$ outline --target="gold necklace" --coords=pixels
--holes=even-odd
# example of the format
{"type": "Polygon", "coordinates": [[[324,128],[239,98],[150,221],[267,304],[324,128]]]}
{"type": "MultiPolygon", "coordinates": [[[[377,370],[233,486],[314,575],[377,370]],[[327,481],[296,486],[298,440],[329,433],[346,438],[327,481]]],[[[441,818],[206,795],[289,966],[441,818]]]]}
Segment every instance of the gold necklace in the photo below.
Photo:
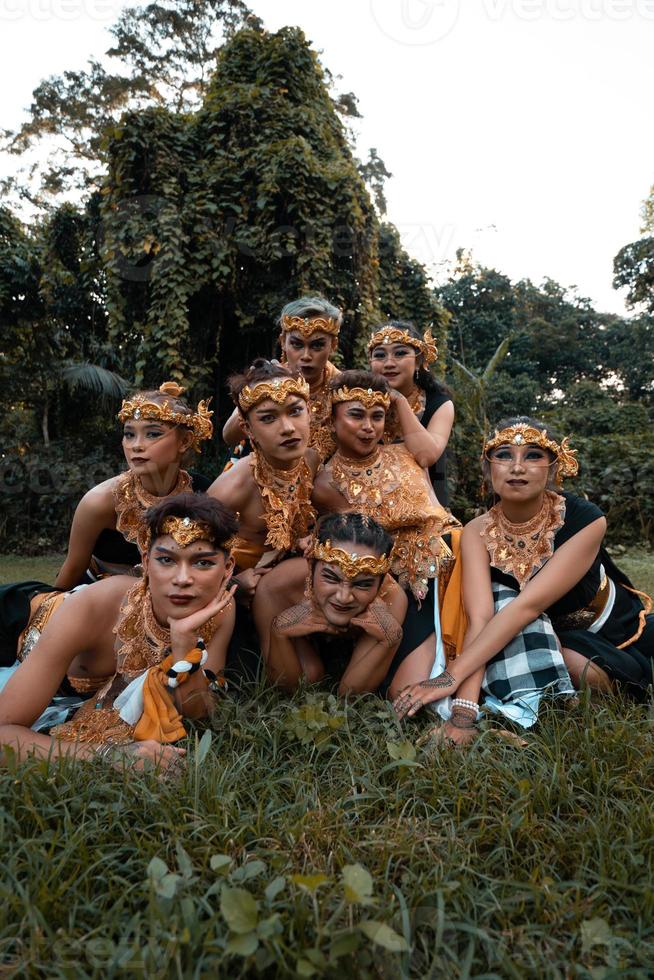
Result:
{"type": "MultiPolygon", "coordinates": [[[[170,652],[170,629],[160,625],[155,616],[146,579],[142,579],[127,592],[124,599],[119,620],[113,630],[120,644],[117,653],[117,668],[116,673],[130,677],[138,674],[149,667],[158,665],[170,652]]],[[[215,634],[219,624],[218,617],[213,617],[197,631],[207,645],[215,634]]]]}
{"type": "Polygon", "coordinates": [[[510,522],[504,513],[500,502],[494,505],[482,519],[482,527],[480,534],[489,553],[491,565],[516,579],[521,590],[536,571],[540,569],[552,556],[554,549],[554,536],[564,523],[565,515],[565,497],[547,489],[544,493],[543,503],[537,514],[528,521],[521,523],[510,522]]]}
{"type": "Polygon", "coordinates": [[[310,435],[309,446],[317,451],[322,463],[334,453],[336,447],[334,439],[329,427],[332,405],[329,383],[339,372],[332,363],[328,361],[320,382],[315,392],[311,391],[308,402],[310,421],[310,435]]]}
{"type": "Polygon", "coordinates": [[[385,459],[380,447],[376,446],[371,454],[363,458],[355,459],[344,456],[339,450],[335,453],[330,462],[332,484],[351,505],[359,507],[380,508],[384,500],[384,496],[397,487],[397,482],[394,475],[385,464],[385,459]]]}
{"type": "Polygon", "coordinates": [[[147,548],[147,529],[143,520],[143,513],[150,507],[180,493],[193,491],[190,475],[184,470],[180,469],[175,484],[170,493],[164,496],[157,496],[146,491],[138,475],[130,470],[118,477],[113,493],[116,516],[116,529],[130,542],[136,544],[142,554],[147,548]]]}
{"type": "Polygon", "coordinates": [[[257,449],[253,446],[252,459],[254,479],[260,490],[264,513],[263,517],[267,528],[266,544],[270,544],[274,549],[289,550],[293,547],[298,539],[306,535],[317,517],[310,501],[313,483],[312,474],[303,456],[290,470],[279,470],[274,468],[257,449]]]}

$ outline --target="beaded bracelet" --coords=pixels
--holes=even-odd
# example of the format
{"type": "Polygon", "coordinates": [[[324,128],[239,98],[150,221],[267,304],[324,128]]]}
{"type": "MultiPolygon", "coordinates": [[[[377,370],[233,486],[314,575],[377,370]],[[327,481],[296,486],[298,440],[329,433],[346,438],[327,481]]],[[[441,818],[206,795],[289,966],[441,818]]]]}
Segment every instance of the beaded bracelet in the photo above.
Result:
{"type": "Polygon", "coordinates": [[[478,711],[479,709],[479,704],[476,702],[471,700],[459,698],[453,698],[451,703],[453,708],[456,706],[461,707],[469,708],[478,711]]]}

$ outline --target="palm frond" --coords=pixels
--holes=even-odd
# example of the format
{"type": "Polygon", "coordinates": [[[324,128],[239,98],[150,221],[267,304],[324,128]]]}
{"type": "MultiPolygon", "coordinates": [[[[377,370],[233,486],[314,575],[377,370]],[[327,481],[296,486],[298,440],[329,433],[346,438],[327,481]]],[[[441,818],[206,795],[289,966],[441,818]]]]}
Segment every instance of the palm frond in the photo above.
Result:
{"type": "Polygon", "coordinates": [[[69,361],[62,364],[61,375],[64,384],[73,392],[81,389],[94,394],[106,401],[116,401],[125,397],[130,387],[129,382],[114,372],[100,366],[86,362],[79,362],[69,361]]]}

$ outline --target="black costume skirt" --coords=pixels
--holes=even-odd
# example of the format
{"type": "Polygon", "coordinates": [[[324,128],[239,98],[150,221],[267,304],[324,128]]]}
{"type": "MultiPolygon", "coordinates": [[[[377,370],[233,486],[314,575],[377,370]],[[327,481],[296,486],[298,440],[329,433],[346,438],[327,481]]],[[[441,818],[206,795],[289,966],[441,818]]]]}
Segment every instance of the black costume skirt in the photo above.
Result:
{"type": "Polygon", "coordinates": [[[630,694],[640,699],[644,698],[647,687],[654,683],[654,614],[647,615],[645,626],[639,638],[621,650],[617,646],[637,632],[639,625],[639,616],[642,606],[637,597],[616,582],[616,595],[614,605],[608,620],[596,634],[584,629],[556,631],[561,644],[577,652],[599,666],[612,678],[626,685],[630,694]]]}
{"type": "Polygon", "coordinates": [[[239,689],[244,681],[249,682],[255,681],[259,675],[262,662],[257,634],[249,609],[236,602],[235,607],[235,619],[234,630],[228,646],[225,669],[225,677],[232,688],[239,689]]]}
{"type": "Polygon", "coordinates": [[[402,625],[403,635],[400,645],[394,656],[386,676],[379,689],[381,695],[386,696],[391,683],[402,662],[430,636],[434,633],[434,619],[435,579],[430,579],[427,594],[419,606],[411,590],[406,590],[408,602],[407,611],[402,625]]]}
{"type": "Polygon", "coordinates": [[[53,586],[37,581],[24,581],[0,586],[0,666],[5,667],[13,665],[16,660],[18,638],[29,622],[31,600],[39,593],[57,591],[53,586]]]}

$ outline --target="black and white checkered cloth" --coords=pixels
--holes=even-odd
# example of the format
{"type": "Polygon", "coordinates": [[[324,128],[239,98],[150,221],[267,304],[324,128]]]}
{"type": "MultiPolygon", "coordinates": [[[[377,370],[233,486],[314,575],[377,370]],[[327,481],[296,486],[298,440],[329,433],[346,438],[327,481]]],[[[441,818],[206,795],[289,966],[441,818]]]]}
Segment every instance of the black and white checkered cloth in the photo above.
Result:
{"type": "MultiPolygon", "coordinates": [[[[574,694],[574,689],[557,642],[556,636],[549,617],[544,614],[527,626],[498,654],[487,664],[481,691],[503,703],[520,701],[525,695],[539,693],[551,695],[574,694]]],[[[494,581],[492,585],[496,613],[519,595],[517,591],[494,581]]]]}

